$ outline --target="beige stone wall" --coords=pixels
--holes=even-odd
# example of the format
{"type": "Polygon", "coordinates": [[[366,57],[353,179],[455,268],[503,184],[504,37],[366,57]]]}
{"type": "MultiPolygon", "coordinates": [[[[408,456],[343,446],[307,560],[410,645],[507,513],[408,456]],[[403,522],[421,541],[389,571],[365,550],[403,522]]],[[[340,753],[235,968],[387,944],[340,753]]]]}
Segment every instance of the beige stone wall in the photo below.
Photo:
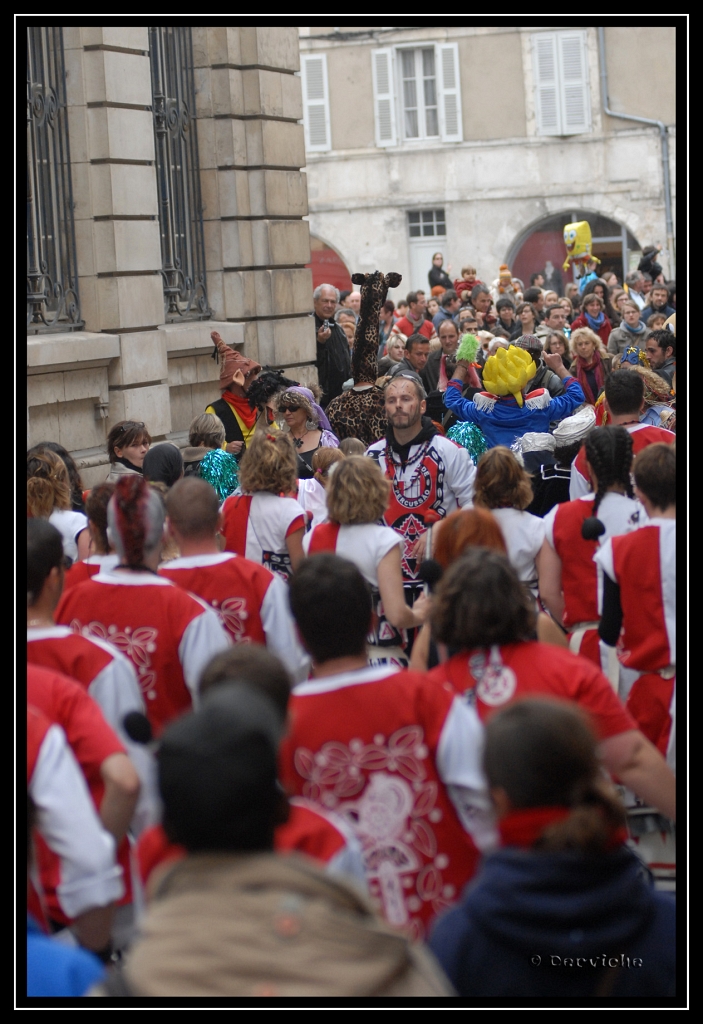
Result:
{"type": "Polygon", "coordinates": [[[112,425],[124,417],[144,420],[154,438],[171,438],[183,444],[190,420],[218,395],[219,368],[212,359],[211,329],[252,358],[284,369],[306,381],[315,378],[311,272],[304,267],[310,259],[307,196],[300,87],[298,34],[296,28],[252,27],[193,28],[195,87],[208,294],[213,320],[165,324],[153,127],[148,32],[146,27],[68,27],[64,29],[69,135],[71,152],[80,302],[86,330],[64,335],[30,336],[28,347],[28,444],[56,438],[76,455],[87,486],[106,476],[105,438],[112,425]]]}
{"type": "MultiPolygon", "coordinates": [[[[333,151],[308,154],[311,233],[336,249],[347,266],[355,271],[396,270],[404,276],[401,291],[426,284],[424,273],[418,281],[407,223],[407,210],[439,208],[445,209],[447,234],[440,247],[455,271],[468,262],[477,265],[480,278],[491,282],[523,232],[543,217],[577,208],[597,210],[625,226],[641,245],[666,240],[661,144],[657,128],[602,115],[597,29],[580,22],[578,28],[585,28],[592,124],[590,132],[565,137],[537,135],[530,36],[537,31],[562,31],[564,24],[526,27],[460,25],[406,29],[347,30],[312,28],[300,32],[301,52],[327,54],[333,151]],[[462,104],[463,142],[449,143],[431,140],[380,148],[375,146],[371,54],[374,47],[412,46],[434,41],[458,43],[462,104]]],[[[675,29],[654,26],[606,27],[605,38],[611,107],[624,112],[660,119],[669,125],[670,173],[673,207],[676,194],[675,29]]],[[[673,276],[671,253],[661,255],[666,274],[673,276]]]]}
{"type": "MultiPolygon", "coordinates": [[[[667,125],[676,124],[676,29],[672,27],[627,25],[622,27],[611,26],[604,29],[610,103],[610,108],[617,111],[661,120],[667,125]]],[[[626,122],[603,115],[605,131],[622,130],[626,122]]]]}
{"type": "MultiPolygon", "coordinates": [[[[371,51],[377,47],[449,41],[458,42],[461,78],[463,133],[466,141],[525,137],[528,133],[526,122],[526,82],[522,38],[538,31],[559,31],[565,26],[556,24],[539,28],[498,26],[441,28],[433,25],[420,29],[337,28],[313,27],[299,30],[302,52],[327,52],[332,146],[335,151],[375,148],[371,51]]],[[[671,27],[626,26],[605,28],[611,108],[661,120],[668,125],[675,124],[676,98],[675,29],[671,27]]],[[[590,70],[595,131],[624,131],[624,121],[600,115],[597,56],[590,70]]],[[[598,52],[594,28],[589,34],[589,47],[598,52]]]]}
{"type": "Polygon", "coordinates": [[[459,50],[464,138],[470,140],[521,137],[526,135],[525,102],[525,89],[520,35],[515,32],[470,37],[459,39],[459,50]]]}

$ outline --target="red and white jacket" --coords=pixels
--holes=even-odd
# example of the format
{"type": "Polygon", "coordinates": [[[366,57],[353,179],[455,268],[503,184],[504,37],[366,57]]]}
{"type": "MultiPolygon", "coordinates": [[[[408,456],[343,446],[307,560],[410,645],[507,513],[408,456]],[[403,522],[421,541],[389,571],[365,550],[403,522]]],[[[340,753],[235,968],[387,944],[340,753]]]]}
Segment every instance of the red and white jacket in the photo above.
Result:
{"type": "Polygon", "coordinates": [[[458,899],[465,884],[473,875],[479,859],[478,847],[492,838],[492,827],[488,824],[488,801],[481,768],[482,729],[474,710],[460,700],[449,687],[428,682],[427,677],[415,672],[397,672],[378,666],[303,682],[294,688],[289,709],[291,729],[283,741],[280,754],[281,778],[290,793],[304,796],[322,809],[342,815],[361,843],[369,893],[388,923],[420,938],[434,917],[458,899]]]}
{"type": "MultiPolygon", "coordinates": [[[[634,457],[642,450],[653,443],[663,443],[674,444],[677,434],[664,428],[642,423],[627,424],[625,428],[632,437],[634,457]]],[[[574,500],[593,491],[593,485],[589,478],[586,466],[585,446],[582,446],[571,466],[570,499],[574,500]]]]}
{"type": "Polygon", "coordinates": [[[635,530],[646,515],[640,503],[621,494],[610,492],[603,497],[597,512],[598,519],[603,522],[606,532],[597,540],[584,540],[581,534],[582,524],[592,513],[595,496],[590,494],[574,501],[557,504],[544,517],[546,540],[560,558],[562,567],[561,583],[564,601],[563,625],[572,632],[581,624],[592,623],[591,628],[585,630],[573,652],[582,654],[600,667],[601,663],[597,626],[602,606],[602,571],[593,560],[597,550],[609,537],[635,530]]]}
{"type": "Polygon", "coordinates": [[[611,539],[597,553],[596,560],[602,569],[619,587],[622,612],[622,627],[616,650],[621,665],[634,672],[623,672],[627,707],[646,736],[654,743],[673,766],[673,725],[675,718],[676,615],[676,523],[674,519],[654,518],[633,533],[611,539]]]}
{"type": "Polygon", "coordinates": [[[159,570],[159,574],[207,602],[218,615],[234,644],[252,642],[264,644],[284,662],[295,681],[306,679],[309,669],[309,660],[298,640],[289,606],[287,589],[281,578],[259,564],[230,552],[220,552],[176,558],[164,564],[159,570]]]}
{"type": "Polygon", "coordinates": [[[195,596],[187,593],[167,579],[148,572],[115,570],[102,573],[64,593],[56,611],[57,622],[70,626],[74,631],[109,642],[128,657],[136,669],[148,716],[155,734],[159,735],[168,722],[190,708],[197,693],[200,674],[211,657],[231,644],[214,611],[195,596]]]}
{"type": "MultiPolygon", "coordinates": [[[[101,772],[103,762],[116,753],[125,753],[124,747],[105,720],[98,706],[79,684],[60,673],[29,664],[27,670],[27,703],[42,712],[50,722],[60,725],[83,773],[94,807],[99,810],[105,790],[101,772]]],[[[62,923],[69,923],[59,901],[57,891],[61,876],[59,860],[43,842],[39,841],[37,845],[38,864],[47,907],[51,917],[62,923]]],[[[119,852],[119,861],[123,869],[128,862],[128,846],[125,838],[119,852]]],[[[128,875],[126,878],[125,903],[131,899],[128,875]]]]}
{"type": "MultiPolygon", "coordinates": [[[[294,797],[289,800],[289,816],[286,823],[276,827],[274,834],[274,850],[279,853],[302,853],[324,865],[328,873],[354,879],[365,888],[366,883],[360,846],[352,831],[340,816],[324,811],[305,799],[294,797]]],[[[158,825],[149,829],[140,837],[137,847],[137,856],[142,884],[146,886],[152,873],[158,867],[167,865],[183,858],[187,852],[183,846],[170,842],[162,826],[158,825]]]]}
{"type": "Polygon", "coordinates": [[[135,835],[155,820],[160,801],[156,785],[156,769],[152,754],[144,745],[133,742],[124,730],[124,717],[131,712],[144,713],[145,708],[136,671],[131,661],[108,642],[76,633],[68,627],[55,625],[51,627],[30,627],[27,631],[27,661],[62,673],[79,683],[99,706],[106,720],[122,742],[139,775],[142,786],[139,801],[131,827],[135,835]]]}
{"type": "Polygon", "coordinates": [[[65,571],[64,579],[63,592],[103,571],[108,571],[116,567],[119,562],[119,556],[115,553],[104,555],[93,555],[83,560],[75,562],[65,571]]]}
{"type": "Polygon", "coordinates": [[[598,739],[602,740],[636,728],[635,723],[616,696],[610,683],[603,673],[588,660],[551,644],[530,641],[458,653],[428,673],[427,677],[435,686],[448,685],[474,708],[483,723],[494,711],[524,697],[541,695],[575,702],[588,714],[598,739]]]}
{"type": "Polygon", "coordinates": [[[281,575],[287,580],[293,572],[286,542],[288,536],[306,527],[306,515],[304,509],[295,499],[283,497],[267,492],[258,492],[252,495],[232,495],[223,503],[222,510],[224,521],[222,531],[225,541],[225,550],[241,555],[281,575]]]}
{"type": "MultiPolygon", "coordinates": [[[[37,809],[37,830],[47,848],[58,858],[55,895],[60,912],[65,919],[74,919],[92,907],[106,906],[123,896],[122,870],[115,861],[115,844],[112,835],[102,826],[91,799],[84,776],[69,746],[64,731],[35,707],[27,706],[27,781],[28,791],[37,809]]],[[[38,883],[35,887],[35,896],[42,887],[38,883]]],[[[36,912],[36,902],[31,909],[36,912]]]]}

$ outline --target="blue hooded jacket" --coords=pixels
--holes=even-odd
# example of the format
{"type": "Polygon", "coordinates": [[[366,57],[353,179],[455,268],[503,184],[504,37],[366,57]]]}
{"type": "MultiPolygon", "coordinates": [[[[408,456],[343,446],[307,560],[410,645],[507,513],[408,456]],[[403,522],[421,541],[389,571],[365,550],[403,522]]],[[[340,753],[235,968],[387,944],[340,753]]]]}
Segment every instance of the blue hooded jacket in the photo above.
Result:
{"type": "Polygon", "coordinates": [[[480,875],[466,889],[461,903],[447,912],[435,925],[429,944],[460,996],[560,1000],[562,1006],[593,997],[609,972],[613,998],[673,997],[675,993],[675,899],[669,894],[654,891],[648,870],[626,846],[611,853],[593,857],[576,851],[552,853],[506,847],[487,857],[480,875]]]}

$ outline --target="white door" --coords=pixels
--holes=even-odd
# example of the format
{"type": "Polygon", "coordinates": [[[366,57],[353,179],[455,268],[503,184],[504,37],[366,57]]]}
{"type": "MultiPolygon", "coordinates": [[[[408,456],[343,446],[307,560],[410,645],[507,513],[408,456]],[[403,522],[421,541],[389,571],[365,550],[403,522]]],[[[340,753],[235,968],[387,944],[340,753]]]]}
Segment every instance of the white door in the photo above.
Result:
{"type": "Polygon", "coordinates": [[[408,236],[410,275],[407,291],[424,290],[429,299],[430,291],[428,275],[432,265],[432,256],[437,252],[443,252],[445,268],[447,263],[446,240],[446,223],[443,209],[408,211],[408,236]]]}
{"type": "Polygon", "coordinates": [[[409,240],[410,260],[410,282],[407,290],[424,290],[429,300],[430,290],[428,275],[432,265],[432,257],[437,251],[442,252],[444,259],[444,269],[446,270],[447,257],[446,252],[446,238],[436,237],[432,239],[409,240]]]}

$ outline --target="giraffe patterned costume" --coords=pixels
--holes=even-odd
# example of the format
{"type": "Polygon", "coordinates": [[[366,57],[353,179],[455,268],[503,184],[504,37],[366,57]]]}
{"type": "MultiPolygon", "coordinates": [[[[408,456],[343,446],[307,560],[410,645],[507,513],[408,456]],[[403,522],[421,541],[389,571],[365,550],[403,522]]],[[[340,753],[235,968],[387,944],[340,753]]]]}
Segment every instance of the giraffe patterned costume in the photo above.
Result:
{"type": "Polygon", "coordinates": [[[360,286],[361,297],[360,314],[356,327],[352,360],[353,388],[334,398],[328,405],[326,411],[333,430],[340,439],[355,437],[368,446],[386,435],[387,423],[384,401],[384,390],[375,384],[377,377],[377,356],[379,344],[379,316],[389,288],[396,288],[401,283],[401,275],[392,272],[384,276],[379,270],[371,274],[352,274],[352,282],[360,286]],[[354,390],[361,387],[365,390],[354,390]]]}

